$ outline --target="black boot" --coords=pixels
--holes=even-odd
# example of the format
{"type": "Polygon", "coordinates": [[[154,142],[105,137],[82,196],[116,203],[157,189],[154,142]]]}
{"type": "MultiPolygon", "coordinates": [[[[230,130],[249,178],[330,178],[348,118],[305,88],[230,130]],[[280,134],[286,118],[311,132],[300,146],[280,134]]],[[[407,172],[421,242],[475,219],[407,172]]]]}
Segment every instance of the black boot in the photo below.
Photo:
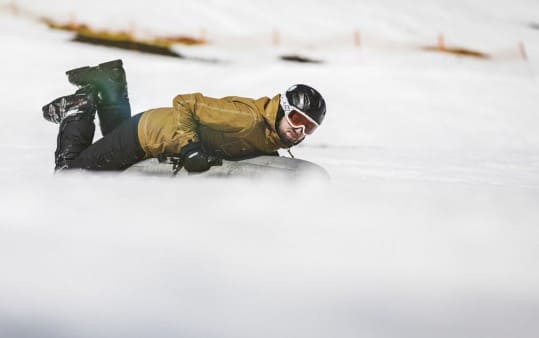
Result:
{"type": "Polygon", "coordinates": [[[57,147],[55,153],[55,171],[72,168],[72,164],[79,156],[79,155],[92,144],[95,130],[94,118],[87,115],[82,114],[80,115],[67,116],[60,124],[59,131],[57,138],[57,147]]]}
{"type": "Polygon", "coordinates": [[[47,120],[54,123],[61,123],[66,118],[70,116],[79,116],[83,115],[92,120],[95,116],[97,100],[96,92],[91,86],[87,85],[77,90],[74,94],[60,97],[47,104],[42,107],[43,117],[47,120]]]}
{"type": "Polygon", "coordinates": [[[42,108],[44,118],[49,121],[60,124],[57,140],[57,148],[55,152],[55,161],[56,165],[55,170],[60,170],[65,168],[69,168],[71,162],[78,157],[80,153],[92,144],[95,130],[94,122],[96,109],[97,94],[93,88],[87,85],[81,88],[74,94],[61,97],[56,99],[42,108]]]}
{"type": "Polygon", "coordinates": [[[91,67],[87,66],[70,70],[66,72],[69,82],[80,87],[90,85],[97,89],[98,97],[97,111],[100,121],[100,125],[103,136],[105,136],[124,121],[130,118],[131,114],[125,71],[121,60],[114,60],[91,67]]]}

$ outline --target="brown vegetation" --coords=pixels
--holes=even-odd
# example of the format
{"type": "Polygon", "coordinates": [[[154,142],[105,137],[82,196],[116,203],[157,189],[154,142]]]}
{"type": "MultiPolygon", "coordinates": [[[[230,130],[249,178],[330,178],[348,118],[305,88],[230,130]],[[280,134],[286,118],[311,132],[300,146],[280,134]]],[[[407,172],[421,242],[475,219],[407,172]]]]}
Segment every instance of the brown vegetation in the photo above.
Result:
{"type": "Polygon", "coordinates": [[[129,32],[123,31],[119,31],[97,30],[92,28],[85,24],[72,22],[65,24],[59,23],[47,18],[42,18],[41,21],[48,25],[49,28],[75,32],[74,41],[119,48],[138,51],[155,54],[178,57],[181,56],[170,48],[176,44],[192,45],[203,44],[206,41],[184,36],[158,37],[147,39],[142,39],[129,32]]]}
{"type": "Polygon", "coordinates": [[[298,55],[284,55],[280,57],[282,60],[295,62],[304,63],[317,63],[315,64],[322,63],[322,61],[320,60],[310,59],[310,58],[298,55]]]}
{"type": "Polygon", "coordinates": [[[422,48],[423,50],[444,53],[452,54],[458,56],[471,57],[483,59],[489,59],[492,57],[488,54],[483,52],[464,48],[457,47],[449,48],[445,47],[441,48],[438,46],[427,46],[422,48]]]}

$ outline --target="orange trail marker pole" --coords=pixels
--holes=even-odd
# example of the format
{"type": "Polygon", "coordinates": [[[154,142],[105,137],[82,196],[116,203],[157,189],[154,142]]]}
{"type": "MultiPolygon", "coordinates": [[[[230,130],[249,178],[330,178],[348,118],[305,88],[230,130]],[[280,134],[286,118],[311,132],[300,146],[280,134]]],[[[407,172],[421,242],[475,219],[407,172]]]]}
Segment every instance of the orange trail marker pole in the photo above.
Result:
{"type": "Polygon", "coordinates": [[[274,29],[272,35],[272,42],[273,46],[279,46],[280,42],[280,35],[278,30],[274,29]]]}
{"type": "Polygon", "coordinates": [[[527,63],[527,67],[529,71],[532,81],[535,82],[536,80],[535,73],[532,68],[529,62],[528,61],[528,56],[525,48],[525,44],[523,42],[519,42],[519,49],[521,56],[526,63],[527,63]]]}
{"type": "Polygon", "coordinates": [[[528,62],[528,57],[526,51],[525,46],[523,42],[520,42],[519,44],[519,48],[520,54],[524,61],[528,62]]]}
{"type": "Polygon", "coordinates": [[[207,30],[204,28],[202,28],[200,32],[200,41],[201,41],[205,43],[206,43],[207,39],[207,30]]]}
{"type": "Polygon", "coordinates": [[[16,1],[11,1],[13,2],[8,3],[6,7],[11,11],[13,15],[18,16],[20,14],[18,4],[17,6],[16,1]]]}
{"type": "Polygon", "coordinates": [[[72,29],[74,29],[75,28],[77,24],[76,23],[76,15],[74,13],[70,13],[69,17],[69,21],[68,26],[72,29]]]}
{"type": "Polygon", "coordinates": [[[136,24],[132,21],[130,21],[128,25],[128,33],[132,36],[134,36],[136,33],[136,24]]]}
{"type": "Polygon", "coordinates": [[[354,32],[354,43],[355,47],[360,47],[361,43],[361,37],[360,32],[361,31],[357,30],[355,31],[354,32]]]}
{"type": "Polygon", "coordinates": [[[445,51],[446,47],[445,44],[445,40],[443,34],[439,34],[437,38],[437,47],[439,51],[445,51]]]}

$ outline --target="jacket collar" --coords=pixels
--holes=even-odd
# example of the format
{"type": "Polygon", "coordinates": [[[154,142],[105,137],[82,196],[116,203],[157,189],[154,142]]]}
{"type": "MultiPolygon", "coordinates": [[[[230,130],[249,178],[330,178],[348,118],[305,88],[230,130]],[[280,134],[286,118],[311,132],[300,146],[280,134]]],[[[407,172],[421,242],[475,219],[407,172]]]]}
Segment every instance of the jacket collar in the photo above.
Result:
{"type": "Polygon", "coordinates": [[[282,143],[276,129],[276,121],[279,109],[280,101],[280,93],[269,100],[265,106],[262,115],[268,128],[268,132],[266,134],[266,138],[269,143],[273,145],[276,149],[289,147],[282,143]]]}

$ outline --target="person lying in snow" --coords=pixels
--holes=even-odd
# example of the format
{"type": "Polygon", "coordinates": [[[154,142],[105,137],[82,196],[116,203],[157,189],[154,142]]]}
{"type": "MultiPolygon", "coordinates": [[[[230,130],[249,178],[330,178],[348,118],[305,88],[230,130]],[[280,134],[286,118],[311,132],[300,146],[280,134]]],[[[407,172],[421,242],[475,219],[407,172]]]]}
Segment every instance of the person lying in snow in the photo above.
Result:
{"type": "Polygon", "coordinates": [[[69,82],[79,87],[75,94],[59,97],[42,108],[44,119],[59,124],[55,160],[55,171],[74,168],[94,170],[122,170],[144,159],[174,156],[188,172],[202,172],[222,163],[221,159],[235,160],[264,155],[278,155],[277,150],[281,148],[287,149],[303,141],[306,135],[312,134],[322,122],[326,113],[326,104],[320,93],[313,88],[302,84],[292,86],[287,91],[272,98],[264,97],[257,99],[231,96],[218,99],[205,96],[199,93],[178,95],[174,98],[172,107],[151,109],[131,117],[126,78],[121,59],[89,67],[78,68],[66,72],[69,82]],[[94,119],[97,112],[103,137],[92,144],[95,130],[94,119]]]}

